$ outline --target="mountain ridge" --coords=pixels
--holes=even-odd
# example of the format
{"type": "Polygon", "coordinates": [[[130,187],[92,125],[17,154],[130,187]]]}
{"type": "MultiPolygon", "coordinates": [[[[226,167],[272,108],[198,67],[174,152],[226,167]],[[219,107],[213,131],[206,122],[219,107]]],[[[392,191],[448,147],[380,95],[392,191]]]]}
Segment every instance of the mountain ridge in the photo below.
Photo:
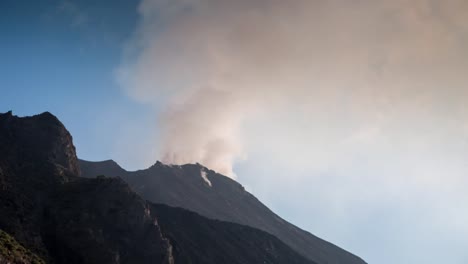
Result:
{"type": "MultiPolygon", "coordinates": [[[[9,112],[0,116],[0,230],[4,231],[22,246],[24,254],[17,256],[18,263],[29,263],[23,260],[30,251],[48,263],[63,263],[80,264],[84,263],[123,264],[145,263],[176,264],[194,263],[213,264],[223,263],[230,264],[261,263],[276,264],[317,264],[302,256],[275,237],[263,231],[249,227],[210,219],[185,210],[162,205],[153,204],[143,199],[122,179],[100,176],[92,179],[79,177],[80,169],[71,135],[57,118],[49,113],[28,117],[18,117],[9,112]],[[247,245],[255,245],[255,252],[241,253],[251,250],[247,245]],[[193,236],[194,232],[198,232],[198,226],[203,227],[203,232],[193,236]],[[173,225],[174,220],[185,226],[173,225]],[[243,230],[243,232],[235,232],[231,230],[243,230]],[[238,243],[245,240],[250,243],[238,243]],[[234,256],[228,252],[237,252],[234,256]],[[196,222],[196,227],[190,224],[196,222]],[[184,232],[178,232],[182,228],[184,232]]],[[[9,260],[10,251],[0,250],[0,261],[9,260]]],[[[113,164],[109,161],[102,164],[113,164]]]]}
{"type": "Polygon", "coordinates": [[[367,263],[360,258],[337,246],[291,224],[277,215],[264,205],[254,196],[245,190],[243,186],[234,180],[207,168],[200,164],[168,165],[158,162],[146,169],[134,171],[127,171],[114,161],[103,164],[99,162],[89,162],[80,159],[79,162],[82,169],[82,177],[93,177],[97,175],[118,176],[125,180],[134,190],[148,200],[154,202],[182,208],[198,213],[208,218],[237,223],[260,229],[277,237],[299,253],[311,260],[320,264],[362,264],[367,263]],[[210,181],[208,185],[204,177],[210,181]],[[111,175],[113,171],[119,173],[111,175]]]}

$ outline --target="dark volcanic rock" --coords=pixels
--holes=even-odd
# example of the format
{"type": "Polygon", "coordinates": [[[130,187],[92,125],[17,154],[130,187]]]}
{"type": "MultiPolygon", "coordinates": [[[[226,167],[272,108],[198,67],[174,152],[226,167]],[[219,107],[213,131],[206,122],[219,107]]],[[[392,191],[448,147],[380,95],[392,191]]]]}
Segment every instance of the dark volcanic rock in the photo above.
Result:
{"type": "MultiPolygon", "coordinates": [[[[215,264],[260,263],[277,264],[314,263],[306,259],[273,236],[262,231],[240,225],[207,219],[194,213],[161,205],[153,205],[143,200],[121,179],[101,176],[91,179],[77,177],[79,170],[71,136],[61,123],[52,115],[47,113],[32,117],[20,118],[8,113],[0,115],[0,229],[10,234],[4,251],[0,240],[0,263],[34,263],[42,259],[49,263],[113,263],[133,263],[180,264],[192,263],[215,264]]],[[[108,161],[99,164],[114,173],[126,172],[116,164],[108,161]]],[[[83,165],[85,172],[90,169],[83,165]]]]}
{"type": "Polygon", "coordinates": [[[48,193],[69,180],[79,173],[75,150],[71,136],[58,119],[49,113],[44,113],[33,117],[19,118],[10,113],[0,114],[0,224],[0,228],[11,234],[24,245],[40,255],[47,258],[47,253],[41,235],[41,231],[37,223],[42,216],[43,209],[48,203],[48,193]]]}
{"type": "MultiPolygon", "coordinates": [[[[118,165],[115,161],[111,160],[105,160],[107,161],[89,162],[79,162],[80,168],[83,172],[80,174],[84,175],[93,174],[96,167],[102,168],[102,170],[106,172],[107,175],[114,175],[112,176],[124,175],[126,172],[123,168],[118,165]]],[[[93,179],[95,176],[99,176],[97,175],[93,175],[93,179]]]]}
{"type": "Polygon", "coordinates": [[[80,165],[82,169],[82,177],[94,177],[98,175],[119,176],[129,183],[132,188],[143,197],[151,202],[165,204],[175,207],[180,207],[200,214],[206,217],[245,225],[265,231],[277,237],[297,252],[320,264],[365,264],[362,259],[287,222],[274,213],[235,181],[197,164],[190,164],[179,166],[169,166],[159,162],[147,169],[133,172],[128,172],[124,170],[114,162],[91,162],[80,160],[80,165]],[[206,176],[209,182],[203,180],[202,173],[206,176]]]}
{"type": "Polygon", "coordinates": [[[159,228],[149,214],[146,202],[129,189],[128,185],[119,179],[87,179],[79,178],[79,169],[71,136],[62,124],[50,112],[31,117],[19,118],[8,113],[0,116],[0,229],[5,230],[26,247],[50,263],[168,263],[171,258],[169,242],[163,238],[159,228]]]}
{"type": "Polygon", "coordinates": [[[44,223],[45,242],[52,257],[58,263],[169,263],[170,251],[170,246],[168,242],[162,235],[155,219],[150,214],[148,204],[134,193],[125,182],[117,178],[100,178],[94,179],[82,179],[66,184],[50,197],[56,202],[44,212],[47,219],[44,223]]]}
{"type": "Polygon", "coordinates": [[[152,205],[152,212],[156,216],[165,236],[170,240],[173,247],[173,254],[178,263],[194,263],[192,264],[221,263],[239,264],[248,263],[257,263],[314,264],[304,257],[300,256],[277,238],[265,232],[246,226],[214,220],[210,220],[195,213],[184,210],[163,205],[152,205]]]}
{"type": "Polygon", "coordinates": [[[75,148],[73,145],[71,136],[60,121],[54,116],[48,112],[31,117],[20,118],[13,116],[11,112],[0,115],[0,154],[2,158],[14,163],[18,167],[25,167],[34,163],[47,163],[58,167],[64,174],[65,172],[75,175],[79,175],[79,168],[76,156],[75,148]]]}

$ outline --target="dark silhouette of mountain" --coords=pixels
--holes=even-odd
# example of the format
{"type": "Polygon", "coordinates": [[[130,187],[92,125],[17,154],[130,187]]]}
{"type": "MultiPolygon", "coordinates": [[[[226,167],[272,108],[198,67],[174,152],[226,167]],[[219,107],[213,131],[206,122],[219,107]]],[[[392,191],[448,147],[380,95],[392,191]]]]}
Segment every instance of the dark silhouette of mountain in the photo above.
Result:
{"type": "Polygon", "coordinates": [[[149,205],[132,191],[125,182],[117,178],[102,178],[95,179],[82,179],[68,183],[54,192],[50,197],[54,202],[43,211],[47,221],[43,222],[44,239],[49,251],[56,263],[171,263],[172,256],[170,243],[163,236],[159,226],[155,223],[155,219],[151,217],[149,205]]]}
{"type": "Polygon", "coordinates": [[[121,179],[101,176],[91,179],[78,177],[80,172],[71,136],[59,120],[50,113],[46,113],[32,117],[18,118],[10,113],[0,114],[0,229],[5,232],[0,234],[0,263],[38,263],[43,260],[47,263],[150,263],[173,264],[197,263],[212,264],[225,263],[229,264],[254,263],[282,263],[315,264],[294,251],[274,236],[254,228],[208,219],[185,210],[161,205],[154,205],[142,199],[121,179]]]}
{"type": "Polygon", "coordinates": [[[154,204],[151,207],[165,236],[170,240],[173,247],[173,251],[174,258],[182,263],[197,263],[201,264],[208,263],[284,263],[292,264],[305,263],[313,263],[304,257],[300,256],[294,251],[283,243],[277,238],[265,232],[247,226],[215,220],[209,220],[195,213],[183,209],[170,207],[166,205],[154,204]],[[217,243],[220,238],[229,238],[227,243],[217,243]],[[195,261],[193,256],[197,256],[195,261]]]}
{"type": "Polygon", "coordinates": [[[159,162],[147,169],[133,172],[126,171],[113,161],[97,162],[91,162],[79,160],[83,177],[94,177],[98,175],[118,176],[123,178],[136,192],[149,201],[186,209],[200,214],[208,218],[231,222],[245,225],[265,231],[275,236],[299,253],[311,260],[320,264],[361,264],[365,263],[362,259],[289,223],[281,218],[264,205],[235,181],[206,168],[199,164],[190,164],[179,166],[170,166],[159,162]]]}
{"type": "Polygon", "coordinates": [[[19,118],[9,113],[0,115],[0,228],[12,236],[22,245],[49,263],[170,263],[172,248],[148,213],[149,208],[146,202],[133,192],[121,179],[90,179],[78,178],[79,170],[76,155],[71,136],[59,120],[50,113],[44,113],[33,117],[19,118]]]}

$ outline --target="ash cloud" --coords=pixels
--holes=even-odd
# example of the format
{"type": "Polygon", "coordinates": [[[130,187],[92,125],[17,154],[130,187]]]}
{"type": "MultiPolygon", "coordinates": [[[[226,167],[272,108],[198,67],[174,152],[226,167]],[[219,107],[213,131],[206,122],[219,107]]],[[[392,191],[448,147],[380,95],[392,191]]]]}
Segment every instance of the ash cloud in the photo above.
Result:
{"type": "MultiPolygon", "coordinates": [[[[356,141],[363,142],[387,136],[394,140],[392,132],[405,130],[405,125],[413,126],[412,121],[424,118],[424,125],[436,121],[445,105],[451,105],[447,114],[462,122],[468,112],[462,106],[467,95],[465,70],[468,66],[468,55],[465,48],[468,43],[467,2],[462,0],[440,1],[421,0],[413,1],[400,0],[374,1],[368,0],[350,1],[294,0],[290,1],[270,0],[143,0],[139,7],[141,22],[119,71],[119,80],[129,95],[137,100],[162,107],[159,140],[162,146],[160,157],[164,162],[177,164],[199,162],[224,174],[234,176],[233,164],[265,144],[271,144],[278,157],[288,156],[299,161],[298,166],[308,166],[312,155],[304,152],[302,145],[312,148],[326,142],[345,142],[336,145],[336,152],[356,141]],[[284,118],[275,120],[274,115],[284,118]]],[[[326,153],[334,150],[328,146],[316,147],[317,163],[329,164],[336,154],[320,155],[320,150],[326,153]]],[[[419,138],[410,133],[409,137],[419,138]]]]}

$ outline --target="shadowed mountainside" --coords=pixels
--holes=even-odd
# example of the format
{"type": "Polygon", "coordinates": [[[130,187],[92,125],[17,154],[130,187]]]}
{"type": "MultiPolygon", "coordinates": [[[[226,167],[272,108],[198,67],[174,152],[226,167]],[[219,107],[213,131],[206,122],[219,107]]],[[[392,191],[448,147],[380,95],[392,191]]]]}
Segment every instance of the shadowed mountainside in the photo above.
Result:
{"type": "Polygon", "coordinates": [[[292,264],[307,263],[311,264],[314,263],[301,256],[299,257],[297,253],[283,243],[277,238],[265,232],[247,226],[215,220],[209,220],[197,214],[183,209],[170,207],[166,205],[156,204],[152,204],[151,211],[156,217],[164,235],[170,240],[173,247],[173,254],[175,259],[182,263],[197,263],[201,264],[208,263],[283,263],[292,264]],[[227,238],[229,243],[218,243],[220,237],[227,238]],[[195,262],[193,256],[197,256],[195,262]],[[201,250],[208,248],[211,250],[201,250]]]}
{"type": "Polygon", "coordinates": [[[0,228],[11,235],[22,245],[42,258],[48,263],[133,263],[134,258],[140,263],[153,263],[155,259],[161,263],[169,263],[171,255],[169,242],[162,236],[159,227],[149,215],[147,203],[131,191],[127,184],[118,179],[86,179],[77,177],[79,173],[76,155],[71,136],[60,121],[50,113],[45,113],[31,117],[19,118],[9,113],[0,115],[0,228]],[[113,215],[109,214],[109,210],[115,210],[113,215]]]}
{"type": "Polygon", "coordinates": [[[150,263],[173,264],[198,263],[209,264],[227,263],[314,264],[297,253],[275,237],[262,231],[249,227],[209,219],[182,209],[152,204],[139,197],[126,182],[118,178],[99,177],[92,179],[78,177],[80,171],[71,136],[59,120],[49,112],[37,116],[21,118],[14,116],[10,113],[0,114],[0,229],[5,231],[5,237],[8,238],[6,250],[0,250],[0,260],[9,263],[34,263],[25,258],[30,255],[42,259],[47,263],[150,263]],[[9,249],[14,247],[15,251],[9,249]]]}
{"type": "Polygon", "coordinates": [[[124,179],[140,195],[152,202],[164,204],[175,207],[180,207],[200,214],[206,217],[245,225],[265,231],[277,237],[293,249],[309,259],[320,264],[361,264],[365,263],[362,259],[289,223],[278,216],[247,191],[237,182],[206,168],[199,164],[190,164],[179,166],[166,165],[159,162],[147,169],[133,172],[126,171],[113,161],[92,162],[79,160],[83,177],[93,177],[97,175],[118,176],[124,179]]]}

